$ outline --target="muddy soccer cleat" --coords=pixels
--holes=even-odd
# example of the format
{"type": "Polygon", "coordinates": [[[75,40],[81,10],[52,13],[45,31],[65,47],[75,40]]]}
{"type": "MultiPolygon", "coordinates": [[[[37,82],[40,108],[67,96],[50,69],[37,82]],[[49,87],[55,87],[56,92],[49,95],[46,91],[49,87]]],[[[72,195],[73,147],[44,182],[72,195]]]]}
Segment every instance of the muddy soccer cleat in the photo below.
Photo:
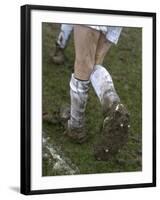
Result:
{"type": "Polygon", "coordinates": [[[127,142],[128,140],[128,135],[130,126],[129,121],[129,114],[127,110],[123,104],[117,103],[119,104],[113,104],[109,111],[104,119],[103,124],[102,135],[98,144],[96,146],[95,144],[94,151],[95,157],[97,160],[101,160],[106,161],[110,159],[120,151],[127,142]]]}
{"type": "Polygon", "coordinates": [[[62,48],[57,44],[56,43],[56,47],[55,52],[52,58],[54,63],[60,65],[64,63],[65,58],[64,53],[64,49],[62,48]]]}
{"type": "Polygon", "coordinates": [[[78,143],[83,143],[87,139],[86,135],[85,124],[85,113],[86,105],[88,97],[88,93],[90,82],[90,80],[82,80],[75,78],[74,74],[71,75],[70,84],[70,116],[66,126],[66,135],[78,143]]]}
{"type": "Polygon", "coordinates": [[[70,106],[68,105],[64,105],[66,106],[62,106],[60,110],[60,120],[64,127],[65,127],[65,131],[64,134],[70,138],[73,142],[81,144],[82,143],[86,141],[87,139],[87,137],[86,132],[84,127],[74,127],[74,128],[70,126],[70,106]]]}

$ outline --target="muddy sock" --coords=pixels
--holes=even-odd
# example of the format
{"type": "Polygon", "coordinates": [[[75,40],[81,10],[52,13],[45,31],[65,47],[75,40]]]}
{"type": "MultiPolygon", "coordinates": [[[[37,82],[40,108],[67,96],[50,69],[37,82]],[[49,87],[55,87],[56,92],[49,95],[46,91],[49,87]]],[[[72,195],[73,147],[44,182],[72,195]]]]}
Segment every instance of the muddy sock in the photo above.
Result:
{"type": "Polygon", "coordinates": [[[80,128],[84,126],[84,117],[86,105],[88,97],[88,95],[89,85],[90,81],[85,81],[76,79],[74,76],[74,74],[73,73],[70,82],[70,89],[71,107],[71,113],[70,120],[68,120],[68,127],[73,128],[80,128]]]}
{"type": "Polygon", "coordinates": [[[116,92],[115,88],[114,87],[113,81],[110,74],[109,73],[103,66],[99,65],[95,65],[94,68],[94,69],[90,77],[91,82],[94,89],[99,99],[103,109],[103,112],[105,112],[114,104],[112,103],[120,102],[120,99],[116,92]]]}
{"type": "Polygon", "coordinates": [[[73,25],[69,25],[63,24],[62,23],[61,28],[57,41],[57,45],[62,49],[64,49],[66,46],[70,36],[73,29],[73,25]]]}

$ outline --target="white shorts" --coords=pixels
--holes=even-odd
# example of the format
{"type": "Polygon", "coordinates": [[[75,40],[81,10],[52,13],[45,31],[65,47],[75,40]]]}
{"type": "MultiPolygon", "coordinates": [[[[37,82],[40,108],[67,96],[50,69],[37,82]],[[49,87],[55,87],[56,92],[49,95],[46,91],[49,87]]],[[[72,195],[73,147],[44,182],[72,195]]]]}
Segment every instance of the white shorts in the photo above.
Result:
{"type": "Polygon", "coordinates": [[[101,32],[106,35],[106,39],[115,44],[117,44],[122,30],[122,27],[112,26],[87,26],[98,31],[102,31],[101,32]]]}
{"type": "MultiPolygon", "coordinates": [[[[104,34],[106,35],[106,39],[113,43],[113,44],[117,44],[122,30],[122,27],[112,26],[97,26],[85,25],[87,26],[98,31],[100,31],[104,34]]],[[[61,30],[60,34],[62,34],[63,38],[63,42],[62,43],[60,35],[59,35],[60,41],[58,38],[58,44],[62,47],[60,48],[64,48],[69,37],[73,29],[74,25],[66,24],[62,24],[61,26],[61,30]]]]}

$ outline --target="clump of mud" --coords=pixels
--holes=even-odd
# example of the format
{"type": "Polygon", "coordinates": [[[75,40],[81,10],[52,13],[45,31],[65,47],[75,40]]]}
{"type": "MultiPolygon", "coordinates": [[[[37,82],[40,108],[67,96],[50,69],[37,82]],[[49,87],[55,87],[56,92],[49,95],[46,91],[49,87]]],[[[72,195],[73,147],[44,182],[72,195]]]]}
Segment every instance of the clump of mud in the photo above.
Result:
{"type": "Polygon", "coordinates": [[[121,151],[122,147],[127,144],[130,125],[130,120],[129,114],[127,110],[124,106],[123,104],[118,104],[115,106],[114,104],[113,107],[108,114],[108,115],[104,120],[102,131],[102,134],[99,142],[95,146],[95,155],[98,161],[99,160],[108,160],[114,155],[121,151]]]}

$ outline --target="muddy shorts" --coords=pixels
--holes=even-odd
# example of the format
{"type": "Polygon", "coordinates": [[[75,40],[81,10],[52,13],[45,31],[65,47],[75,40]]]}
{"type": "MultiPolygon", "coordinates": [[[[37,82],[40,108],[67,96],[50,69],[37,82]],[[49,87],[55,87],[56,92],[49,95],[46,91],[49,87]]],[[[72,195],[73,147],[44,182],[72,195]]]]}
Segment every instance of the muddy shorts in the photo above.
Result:
{"type": "Polygon", "coordinates": [[[122,30],[122,27],[112,26],[87,26],[89,27],[97,30],[98,31],[102,32],[104,35],[105,33],[106,39],[115,44],[117,44],[122,30]]]}
{"type": "MultiPolygon", "coordinates": [[[[114,44],[117,44],[122,30],[122,27],[112,26],[96,26],[86,25],[89,27],[98,31],[103,32],[101,33],[105,34],[107,40],[108,40],[114,44]]],[[[61,32],[63,33],[64,41],[67,41],[69,36],[71,33],[73,29],[74,25],[68,24],[62,24],[61,27],[61,32]]],[[[64,48],[65,44],[61,44],[62,48],[64,48]]],[[[63,43],[61,42],[59,41],[59,43],[63,43]]]]}

